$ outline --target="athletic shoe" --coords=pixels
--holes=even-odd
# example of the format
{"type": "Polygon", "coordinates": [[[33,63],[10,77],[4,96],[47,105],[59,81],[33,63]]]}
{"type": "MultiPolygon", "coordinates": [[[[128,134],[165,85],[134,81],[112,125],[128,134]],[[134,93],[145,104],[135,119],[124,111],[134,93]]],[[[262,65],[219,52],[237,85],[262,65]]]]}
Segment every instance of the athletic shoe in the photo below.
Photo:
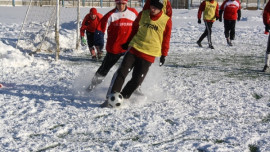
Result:
{"type": "Polygon", "coordinates": [[[99,60],[100,59],[102,58],[102,54],[103,52],[102,51],[98,51],[97,55],[99,60]]]}
{"type": "Polygon", "coordinates": [[[215,48],[211,45],[209,45],[209,48],[213,49],[215,48]]]}
{"type": "Polygon", "coordinates": [[[103,108],[110,108],[109,103],[108,105],[108,100],[107,99],[103,102],[105,103],[103,103],[98,107],[103,108]]]}
{"type": "Polygon", "coordinates": [[[269,66],[265,65],[262,71],[263,72],[265,72],[269,70],[269,66]]]}
{"type": "Polygon", "coordinates": [[[202,47],[201,42],[197,41],[196,43],[197,43],[199,47],[202,47]]]}
{"type": "Polygon", "coordinates": [[[230,39],[227,39],[227,43],[229,46],[233,46],[230,39]]]}
{"type": "Polygon", "coordinates": [[[92,59],[97,59],[97,57],[96,56],[92,56],[92,59]]]}
{"type": "Polygon", "coordinates": [[[141,89],[141,87],[138,87],[134,92],[134,94],[140,96],[144,96],[144,94],[141,89]]]}

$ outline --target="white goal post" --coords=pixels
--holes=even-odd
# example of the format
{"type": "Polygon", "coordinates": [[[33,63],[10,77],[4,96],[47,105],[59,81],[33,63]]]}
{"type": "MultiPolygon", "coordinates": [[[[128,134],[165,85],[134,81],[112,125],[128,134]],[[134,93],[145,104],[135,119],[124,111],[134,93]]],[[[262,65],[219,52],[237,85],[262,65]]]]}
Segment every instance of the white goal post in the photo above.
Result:
{"type": "Polygon", "coordinates": [[[80,24],[80,0],[78,0],[77,6],[67,7],[60,7],[59,0],[51,0],[54,2],[49,5],[37,5],[31,0],[23,0],[28,6],[23,23],[22,24],[16,47],[25,51],[32,55],[42,51],[44,52],[51,53],[55,52],[55,60],[58,60],[60,51],[73,50],[78,50],[80,47],[80,38],[79,34],[80,24]],[[67,38],[69,40],[67,43],[67,38]]]}

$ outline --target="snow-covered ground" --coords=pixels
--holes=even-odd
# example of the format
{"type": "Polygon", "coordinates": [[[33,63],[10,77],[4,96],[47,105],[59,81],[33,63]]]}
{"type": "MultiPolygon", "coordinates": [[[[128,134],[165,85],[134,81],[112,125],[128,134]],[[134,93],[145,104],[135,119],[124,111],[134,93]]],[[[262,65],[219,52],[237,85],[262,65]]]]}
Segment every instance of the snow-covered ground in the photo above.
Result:
{"type": "MultiPolygon", "coordinates": [[[[60,31],[61,48],[66,48],[60,54],[60,61],[54,61],[54,53],[41,52],[33,56],[28,56],[27,44],[20,43],[19,50],[15,48],[23,19],[27,7],[0,7],[0,65],[0,83],[4,85],[0,90],[0,151],[141,151],[169,151],[190,152],[194,151],[205,152],[247,152],[256,148],[263,152],[270,151],[270,74],[260,72],[263,67],[268,35],[264,35],[264,26],[262,22],[261,11],[242,11],[242,19],[236,24],[236,39],[233,47],[227,46],[224,36],[223,23],[214,22],[212,38],[215,50],[207,48],[206,38],[203,42],[203,48],[197,47],[196,42],[204,29],[204,24],[197,24],[196,10],[173,10],[173,25],[170,51],[164,66],[159,67],[157,62],[152,66],[142,86],[142,90],[147,95],[147,100],[134,96],[119,109],[97,108],[103,101],[112,76],[117,67],[113,67],[103,83],[91,93],[86,92],[85,88],[89,83],[93,75],[101,63],[90,61],[89,51],[84,48],[78,51],[69,48],[69,43],[73,43],[74,39],[69,34],[76,29],[69,29],[60,31]]],[[[82,8],[82,17],[88,12],[90,8],[82,8]]],[[[111,8],[97,8],[104,14],[111,8]]],[[[75,24],[71,19],[69,24],[75,24]]]]}

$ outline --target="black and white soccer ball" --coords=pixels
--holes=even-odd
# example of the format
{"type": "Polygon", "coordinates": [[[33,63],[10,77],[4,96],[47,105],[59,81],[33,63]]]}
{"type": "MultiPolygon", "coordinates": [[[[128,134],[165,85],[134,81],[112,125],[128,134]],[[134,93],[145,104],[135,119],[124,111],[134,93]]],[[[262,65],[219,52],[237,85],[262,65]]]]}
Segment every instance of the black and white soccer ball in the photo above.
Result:
{"type": "Polygon", "coordinates": [[[121,94],[122,93],[113,93],[109,95],[108,99],[108,103],[110,107],[114,108],[122,106],[124,98],[123,97],[121,94]]]}

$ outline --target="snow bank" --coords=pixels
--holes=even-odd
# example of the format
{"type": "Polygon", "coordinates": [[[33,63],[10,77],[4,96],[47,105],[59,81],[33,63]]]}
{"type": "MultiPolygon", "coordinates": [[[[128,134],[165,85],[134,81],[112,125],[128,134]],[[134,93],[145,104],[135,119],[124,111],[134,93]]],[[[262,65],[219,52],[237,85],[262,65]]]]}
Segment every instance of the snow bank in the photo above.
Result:
{"type": "Polygon", "coordinates": [[[15,49],[14,47],[4,44],[1,40],[0,42],[0,47],[1,55],[0,53],[1,63],[3,67],[22,67],[27,66],[32,64],[33,58],[30,56],[21,52],[19,49],[15,49]]]}

